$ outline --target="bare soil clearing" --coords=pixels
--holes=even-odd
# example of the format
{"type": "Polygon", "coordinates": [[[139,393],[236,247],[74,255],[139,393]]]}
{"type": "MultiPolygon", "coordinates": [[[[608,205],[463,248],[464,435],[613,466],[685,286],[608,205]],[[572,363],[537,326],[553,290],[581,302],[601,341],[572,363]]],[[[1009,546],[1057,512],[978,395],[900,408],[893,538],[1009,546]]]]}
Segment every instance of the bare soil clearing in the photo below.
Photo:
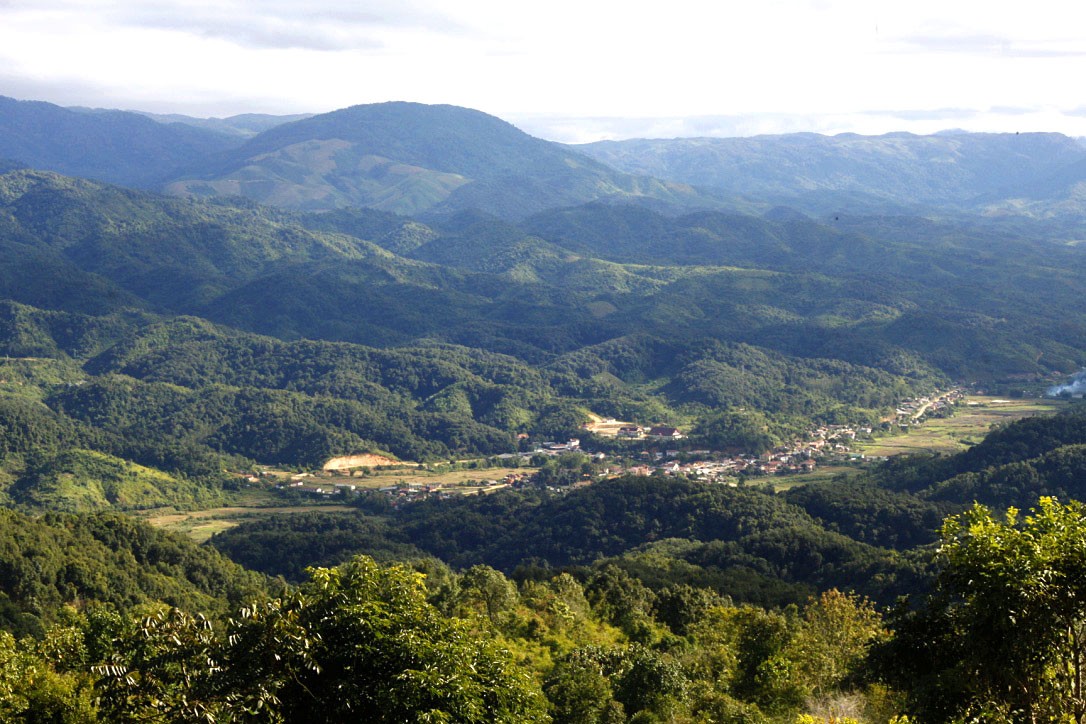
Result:
{"type": "Polygon", "coordinates": [[[398,465],[411,464],[384,456],[372,454],[357,455],[345,456],[333,458],[324,464],[323,469],[327,471],[338,470],[345,470],[354,468],[384,466],[385,465],[398,465]]]}

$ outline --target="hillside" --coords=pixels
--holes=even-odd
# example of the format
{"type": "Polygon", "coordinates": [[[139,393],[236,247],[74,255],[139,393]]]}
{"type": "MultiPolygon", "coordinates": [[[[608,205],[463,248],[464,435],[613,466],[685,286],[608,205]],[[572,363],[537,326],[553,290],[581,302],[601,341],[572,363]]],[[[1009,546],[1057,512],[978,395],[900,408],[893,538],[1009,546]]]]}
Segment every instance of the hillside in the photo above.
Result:
{"type": "Polygon", "coordinates": [[[279,264],[327,258],[356,259],[381,251],[361,240],[315,234],[276,221],[260,211],[210,203],[196,204],[40,171],[22,170],[0,176],[0,246],[0,295],[46,307],[61,307],[73,311],[92,311],[137,306],[184,309],[279,264]],[[52,280],[47,284],[27,284],[28,280],[52,280]]]}
{"type": "MultiPolygon", "coordinates": [[[[524,461],[485,458],[571,438],[632,462],[708,449],[761,453],[821,425],[878,426],[899,402],[963,380],[1020,395],[1086,363],[1086,261],[1073,222],[1036,213],[985,219],[954,213],[808,215],[783,206],[755,215],[631,199],[623,178],[480,114],[438,107],[442,132],[408,123],[421,109],[393,104],[282,124],[253,137],[227,164],[260,158],[287,178],[321,154],[327,133],[349,161],[368,142],[396,151],[419,185],[391,190],[430,204],[423,220],[378,208],[280,209],[242,198],[179,199],[7,164],[0,178],[0,507],[0,718],[72,721],[181,720],[407,721],[418,714],[449,721],[733,721],[801,723],[834,717],[888,724],[902,711],[965,711],[975,700],[951,655],[967,648],[971,622],[954,608],[939,620],[938,601],[966,601],[947,553],[1010,525],[969,504],[1039,509],[1022,526],[1057,519],[1076,545],[1036,545],[1023,552],[1078,550],[1083,510],[1053,503],[1086,495],[1086,414],[1069,402],[1070,414],[1009,424],[957,456],[903,458],[774,493],[776,479],[730,475],[715,483],[664,474],[597,479],[610,462],[571,452],[529,461],[540,477],[508,489],[411,503],[380,493],[361,494],[300,513],[250,509],[203,548],[124,517],[164,508],[182,512],[279,496],[284,506],[299,502],[302,491],[278,491],[250,476],[316,468],[333,456],[361,454],[479,477],[524,461]],[[603,416],[680,427],[687,437],[664,444],[597,438],[580,424],[603,416]],[[930,693],[929,641],[937,640],[943,691],[930,693]],[[879,611],[904,595],[918,609],[895,608],[892,635],[879,611]]],[[[1048,673],[1064,650],[1047,600],[1031,609],[1048,673]]],[[[1041,567],[1029,582],[1082,581],[1080,557],[1067,556],[1068,576],[1041,567]]],[[[1037,167],[1038,188],[1074,189],[1074,165],[1053,175],[1037,167]]],[[[361,469],[357,475],[380,486],[400,472],[361,469]]],[[[1014,591],[993,598],[998,624],[1014,591]]]]}
{"type": "Polygon", "coordinates": [[[0,294],[31,306],[98,315],[123,308],[196,315],[258,333],[290,339],[302,336],[382,346],[436,340],[503,353],[537,364],[589,345],[634,334],[675,336],[680,343],[707,338],[770,347],[788,355],[839,358],[854,364],[883,367],[890,358],[912,357],[955,377],[983,378],[1073,370],[1079,363],[1082,251],[1062,242],[1063,227],[1027,220],[1007,223],[849,215],[825,221],[797,218],[772,219],[705,211],[670,217],[638,206],[598,204],[541,212],[516,225],[476,213],[451,216],[429,226],[384,212],[343,210],[331,215],[289,213],[236,201],[184,201],[24,169],[0,176],[0,294]]]}
{"type": "MultiPolygon", "coordinates": [[[[1083,360],[1081,250],[1046,237],[1048,226],[1026,221],[1010,227],[895,217],[840,217],[831,223],[796,217],[762,218],[705,211],[670,217],[638,206],[599,204],[542,212],[516,224],[476,212],[453,215],[428,226],[387,212],[345,209],[328,215],[275,210],[241,201],[171,199],[42,172],[19,170],[0,176],[0,291],[13,300],[5,345],[13,355],[73,359],[95,378],[93,384],[49,398],[82,420],[92,402],[108,411],[109,435],[134,436],[140,414],[153,421],[178,412],[210,421],[169,444],[195,445],[206,471],[209,448],[265,462],[311,463],[322,455],[377,449],[413,459],[456,451],[505,452],[512,433],[563,434],[591,412],[697,422],[719,408],[752,408],[768,414],[781,431],[800,429],[814,420],[875,419],[896,400],[951,378],[1002,381],[1074,370],[1083,360]],[[422,379],[434,379],[427,367],[443,359],[453,370],[424,385],[391,385],[374,371],[398,364],[422,379]],[[313,386],[290,377],[322,357],[334,360],[335,386],[313,386]],[[257,348],[268,374],[240,377],[231,365],[250,366],[257,348]],[[478,375],[463,360],[481,356],[506,372],[478,375]],[[193,320],[170,320],[177,315],[199,316],[235,331],[193,320]],[[135,384],[109,377],[117,373],[138,378],[135,384]],[[304,431],[304,443],[285,440],[304,431]],[[375,351],[398,346],[400,355],[375,351]]],[[[165,470],[178,470],[177,456],[118,442],[89,448],[165,470]]]]}
{"type": "Polygon", "coordinates": [[[531,137],[505,122],[477,111],[451,106],[428,106],[410,103],[386,103],[352,107],[277,126],[264,132],[221,157],[204,161],[185,176],[165,186],[169,194],[193,196],[242,195],[269,205],[308,210],[361,206],[408,214],[477,208],[506,217],[520,217],[548,207],[577,204],[596,199],[642,199],[679,206],[710,205],[717,202],[682,185],[620,173],[556,144],[531,137]]]}
{"type": "Polygon", "coordinates": [[[150,187],[162,182],[194,159],[223,151],[238,143],[230,135],[186,125],[157,123],[137,113],[118,111],[88,111],[68,109],[44,102],[20,101],[0,96],[0,158],[16,160],[29,167],[136,187],[150,187]]]}
{"type": "Polygon", "coordinates": [[[779,435],[795,434],[812,419],[867,419],[935,379],[930,376],[909,377],[829,360],[794,359],[747,346],[703,342],[688,349],[655,338],[630,338],[585,348],[541,366],[480,349],[433,344],[384,349],[325,341],[284,341],[223,328],[195,318],[158,319],[148,315],[84,316],[6,304],[0,351],[21,357],[2,364],[0,466],[8,502],[28,507],[74,510],[204,505],[222,497],[224,466],[243,469],[256,463],[316,466],[339,454],[386,452],[407,460],[447,459],[450,455],[504,453],[515,449],[514,432],[559,439],[576,434],[588,410],[656,419],[683,416],[695,420],[710,414],[714,406],[755,406],[770,416],[779,435]],[[786,377],[796,384],[786,389],[773,389],[786,377]]]}
{"type": "Polygon", "coordinates": [[[239,604],[269,595],[275,588],[267,578],[244,569],[205,547],[200,547],[185,538],[152,529],[145,524],[114,514],[76,516],[59,514],[34,517],[3,509],[0,513],[0,625],[6,631],[41,634],[45,625],[55,620],[64,605],[82,601],[92,601],[125,611],[154,602],[163,602],[194,613],[202,612],[211,617],[224,616],[239,604]]]}
{"type": "Polygon", "coordinates": [[[612,141],[575,146],[576,150],[625,172],[641,174],[804,208],[819,213],[867,209],[882,212],[913,211],[928,206],[977,210],[997,199],[1011,199],[1043,193],[1049,199],[1066,199],[1066,190],[1049,183],[1050,178],[1069,171],[1073,164],[1086,158],[1086,149],[1072,139],[1058,134],[1031,133],[1008,134],[948,133],[925,136],[899,133],[876,136],[845,134],[834,136],[802,133],[774,136],[612,141]]]}

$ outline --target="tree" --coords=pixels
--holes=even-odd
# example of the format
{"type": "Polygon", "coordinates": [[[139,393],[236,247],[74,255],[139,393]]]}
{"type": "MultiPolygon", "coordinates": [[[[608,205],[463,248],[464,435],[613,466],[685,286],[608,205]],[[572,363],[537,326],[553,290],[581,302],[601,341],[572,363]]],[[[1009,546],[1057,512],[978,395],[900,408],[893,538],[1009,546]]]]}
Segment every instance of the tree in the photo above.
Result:
{"type": "Polygon", "coordinates": [[[899,613],[896,638],[876,652],[875,661],[886,680],[907,690],[911,708],[925,720],[973,720],[1023,722],[1086,720],[1086,697],[1084,691],[1086,669],[1086,506],[1076,502],[1064,505],[1051,498],[1041,498],[1038,507],[1021,520],[1013,507],[1000,519],[982,505],[945,521],[938,555],[942,566],[932,593],[917,611],[899,613]]]}
{"type": "Polygon", "coordinates": [[[792,635],[787,618],[783,614],[745,607],[734,611],[733,620],[738,629],[736,644],[737,661],[732,684],[732,692],[738,699],[755,703],[759,708],[768,713],[778,713],[797,707],[800,701],[801,693],[793,680],[792,663],[787,656],[787,649],[792,635]]]}
{"type": "Polygon", "coordinates": [[[467,622],[445,617],[428,601],[422,575],[401,566],[383,567],[361,556],[337,568],[313,570],[309,581],[285,596],[242,609],[227,625],[225,638],[217,635],[207,620],[167,608],[146,617],[123,634],[106,662],[96,666],[102,713],[111,721],[163,721],[418,722],[490,722],[507,723],[547,721],[546,704],[539,688],[493,640],[476,637],[467,622]]]}
{"type": "Polygon", "coordinates": [[[654,608],[655,618],[664,623],[677,635],[686,636],[690,626],[700,620],[713,608],[723,605],[724,601],[719,594],[708,588],[698,588],[685,583],[671,585],[657,593],[654,608]]]}
{"type": "Polygon", "coordinates": [[[460,578],[460,595],[462,603],[469,608],[480,608],[493,625],[498,623],[500,615],[512,609],[518,601],[517,588],[500,572],[488,566],[480,564],[470,567],[460,578]]]}
{"type": "Polygon", "coordinates": [[[780,442],[769,430],[769,424],[764,415],[750,411],[741,412],[725,411],[701,420],[692,432],[692,436],[697,437],[701,444],[716,450],[738,449],[759,453],[769,449],[780,442]]]}
{"type": "Polygon", "coordinates": [[[601,619],[619,628],[633,640],[640,642],[650,642],[657,636],[651,614],[655,596],[652,591],[624,570],[613,564],[608,563],[594,573],[585,589],[585,594],[593,609],[601,619]]]}
{"type": "Polygon", "coordinates": [[[110,722],[147,721],[216,720],[224,704],[216,689],[221,666],[219,644],[209,621],[201,616],[191,616],[177,609],[163,608],[145,617],[121,636],[107,660],[93,668],[98,677],[102,713],[110,722]]]}
{"type": "MultiPolygon", "coordinates": [[[[73,724],[90,724],[98,720],[89,678],[73,672],[58,671],[48,655],[49,640],[36,644],[30,639],[18,641],[8,632],[0,630],[0,721],[17,721],[30,723],[73,724]]],[[[50,631],[47,637],[61,636],[59,631],[50,631]]]]}
{"type": "MultiPolygon", "coordinates": [[[[278,693],[286,720],[312,722],[368,721],[373,722],[518,722],[547,721],[544,699],[538,685],[516,668],[509,655],[491,640],[475,637],[466,622],[446,618],[427,601],[427,592],[421,575],[400,566],[383,567],[361,556],[335,569],[317,569],[287,604],[276,608],[266,619],[266,625],[275,627],[284,615],[292,618],[291,630],[305,630],[311,665],[297,666],[278,693]]],[[[268,658],[279,655],[280,637],[265,637],[265,650],[250,651],[247,655],[268,658]]],[[[298,639],[290,639],[283,648],[294,653],[298,639]]]]}
{"type": "Polygon", "coordinates": [[[869,644],[883,633],[881,617],[871,602],[854,594],[847,594],[833,589],[823,593],[808,604],[798,630],[788,646],[788,656],[794,663],[796,676],[800,683],[816,697],[824,697],[843,684],[848,676],[853,673],[863,660],[869,644]]]}
{"type": "Polygon", "coordinates": [[[545,682],[545,691],[551,707],[551,712],[557,724],[609,724],[625,721],[622,705],[615,700],[611,680],[620,659],[619,654],[592,645],[572,652],[557,664],[545,682]]]}

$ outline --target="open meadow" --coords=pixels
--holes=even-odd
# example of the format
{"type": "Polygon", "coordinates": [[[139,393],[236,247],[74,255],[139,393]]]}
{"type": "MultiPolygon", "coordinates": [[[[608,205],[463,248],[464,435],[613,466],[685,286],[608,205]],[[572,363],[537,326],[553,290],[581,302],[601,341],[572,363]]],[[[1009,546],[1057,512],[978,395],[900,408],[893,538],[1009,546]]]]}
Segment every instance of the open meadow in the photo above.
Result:
{"type": "Polygon", "coordinates": [[[954,410],[953,416],[946,418],[931,418],[909,428],[867,441],[857,441],[853,449],[869,457],[887,457],[900,454],[921,453],[952,454],[963,450],[981,441],[992,428],[1031,416],[1053,414],[1067,406],[1068,402],[1062,399],[1042,398],[1009,399],[988,396],[968,395],[954,410]]]}
{"type": "MultiPolygon", "coordinates": [[[[323,513],[348,512],[356,509],[340,503],[342,498],[334,496],[332,501],[313,495],[292,504],[284,498],[282,492],[269,487],[253,487],[239,493],[232,505],[193,511],[180,511],[173,508],[145,511],[142,515],[152,526],[183,533],[197,542],[205,542],[217,533],[232,528],[244,520],[286,513],[300,513],[318,511],[323,513]]],[[[430,470],[413,465],[401,465],[372,470],[365,475],[352,476],[338,471],[326,471],[301,478],[306,487],[318,487],[331,490],[337,485],[354,485],[357,489],[374,490],[395,485],[411,486],[426,485],[462,494],[489,492],[499,488],[488,481],[500,481],[510,474],[524,473],[524,469],[502,467],[470,469],[430,470]]],[[[271,479],[285,482],[291,479],[291,475],[283,471],[267,471],[271,479]]]]}

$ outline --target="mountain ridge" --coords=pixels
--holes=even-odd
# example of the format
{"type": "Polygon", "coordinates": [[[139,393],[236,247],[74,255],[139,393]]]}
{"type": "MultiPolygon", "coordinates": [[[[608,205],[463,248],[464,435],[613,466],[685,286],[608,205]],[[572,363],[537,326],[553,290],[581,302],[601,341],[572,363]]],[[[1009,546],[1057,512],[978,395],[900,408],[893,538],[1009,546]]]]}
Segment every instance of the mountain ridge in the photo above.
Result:
{"type": "Polygon", "coordinates": [[[502,119],[468,108],[394,101],[354,106],[316,115],[273,116],[249,113],[222,119],[65,107],[0,97],[0,156],[20,165],[186,196],[242,196],[279,207],[312,211],[365,207],[435,219],[474,208],[513,221],[550,209],[592,202],[636,203],[670,214],[701,208],[758,214],[783,205],[817,216],[843,212],[921,215],[957,213],[1076,220],[1086,216],[1086,148],[1080,140],[1053,133],[997,133],[943,132],[927,136],[901,132],[872,136],[850,133],[826,136],[811,132],[735,138],[636,139],[567,146],[532,137],[502,119]]]}
{"type": "Polygon", "coordinates": [[[130,186],[153,187],[190,162],[193,156],[218,153],[236,142],[223,134],[189,126],[160,124],[135,112],[117,111],[82,112],[39,101],[22,101],[0,96],[0,158],[12,159],[28,166],[130,186]]]}
{"type": "Polygon", "coordinates": [[[950,207],[977,210],[975,200],[1015,197],[1020,189],[1036,184],[1085,158],[1086,150],[1075,140],[1058,133],[943,133],[924,136],[900,132],[871,136],[850,133],[831,136],[803,133],[731,138],[638,139],[596,142],[572,147],[590,156],[629,173],[641,173],[732,193],[737,193],[825,213],[835,202],[844,209],[868,196],[867,204],[950,207]]]}
{"type": "Polygon", "coordinates": [[[228,192],[287,207],[316,210],[354,205],[412,214],[477,208],[504,216],[521,216],[553,206],[569,205],[596,199],[645,197],[681,205],[716,205],[720,203],[685,186],[626,175],[556,144],[533,137],[497,117],[458,106],[391,102],[355,106],[276,126],[213,159],[192,168],[186,177],[166,185],[167,192],[182,195],[209,195],[228,192]]]}

